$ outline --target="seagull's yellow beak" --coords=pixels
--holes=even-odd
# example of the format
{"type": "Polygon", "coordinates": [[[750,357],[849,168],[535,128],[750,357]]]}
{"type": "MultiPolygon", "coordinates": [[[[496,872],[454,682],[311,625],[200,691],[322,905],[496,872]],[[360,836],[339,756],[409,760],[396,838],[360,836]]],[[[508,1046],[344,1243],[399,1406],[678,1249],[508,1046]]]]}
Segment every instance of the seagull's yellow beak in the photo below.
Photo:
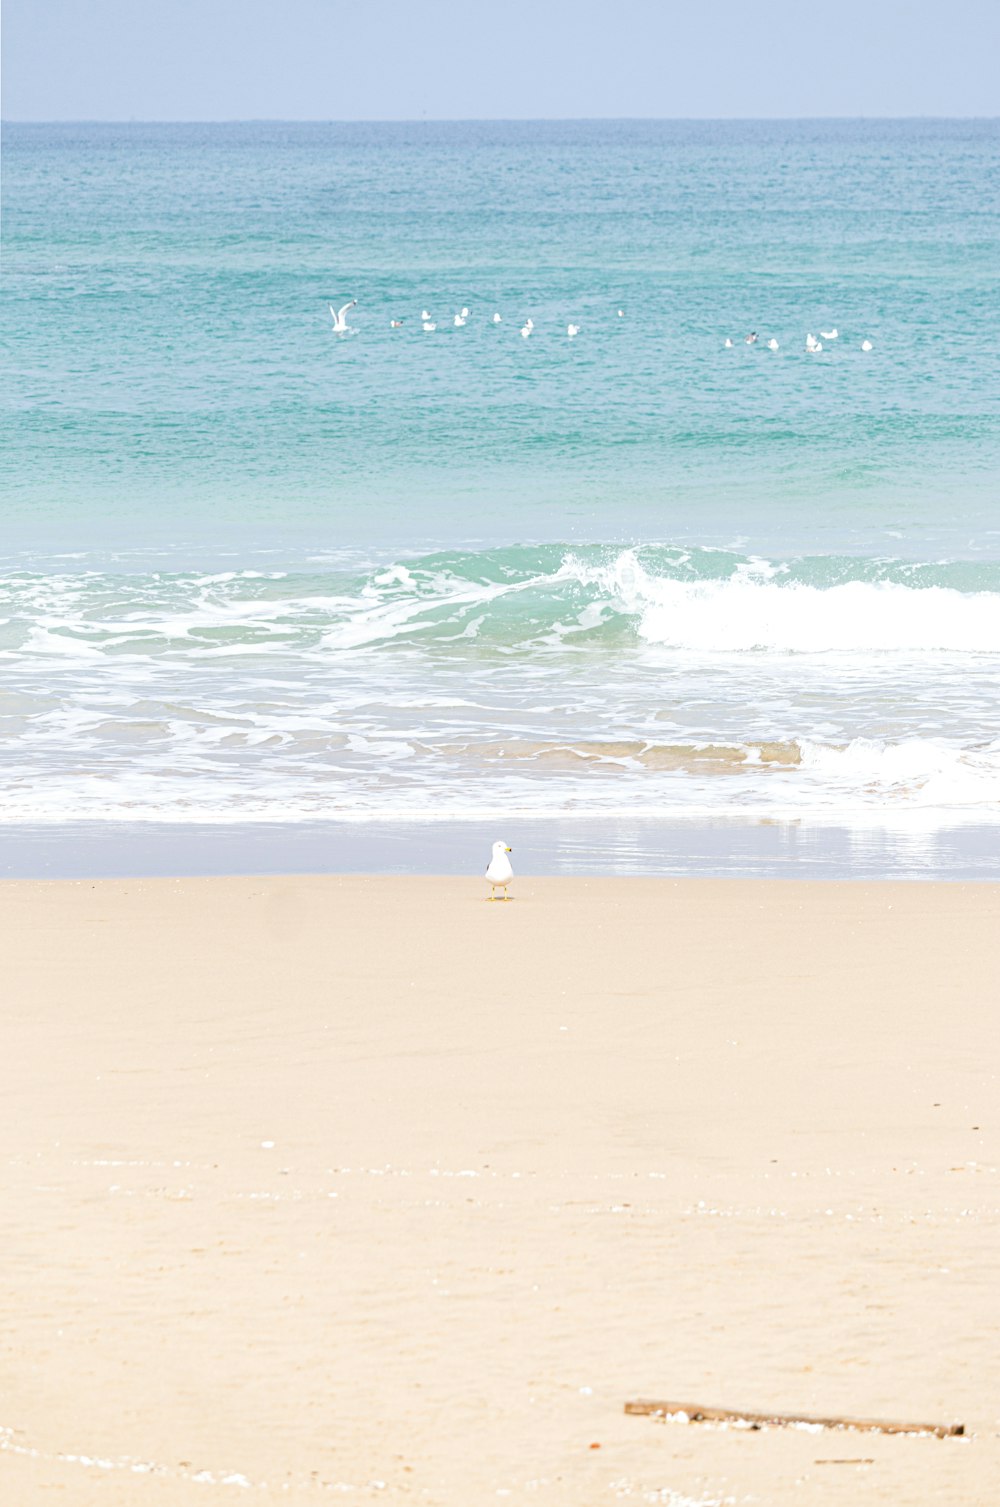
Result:
{"type": "Polygon", "coordinates": [[[505,851],[509,853],[513,851],[511,847],[507,847],[505,851]]]}

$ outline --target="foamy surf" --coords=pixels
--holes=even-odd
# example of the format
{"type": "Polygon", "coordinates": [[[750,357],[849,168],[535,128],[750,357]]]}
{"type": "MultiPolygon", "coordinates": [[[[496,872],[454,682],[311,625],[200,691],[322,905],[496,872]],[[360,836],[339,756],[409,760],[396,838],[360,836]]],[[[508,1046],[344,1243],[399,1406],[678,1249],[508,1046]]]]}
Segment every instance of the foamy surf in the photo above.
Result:
{"type": "Polygon", "coordinates": [[[97,570],[13,571],[0,579],[0,704],[5,756],[0,772],[0,821],[99,819],[191,822],[426,819],[567,813],[792,817],[914,812],[994,818],[1000,805],[1000,566],[837,557],[768,559],[715,549],[527,547],[451,552],[371,564],[343,560],[307,570],[113,574],[97,570]]]}

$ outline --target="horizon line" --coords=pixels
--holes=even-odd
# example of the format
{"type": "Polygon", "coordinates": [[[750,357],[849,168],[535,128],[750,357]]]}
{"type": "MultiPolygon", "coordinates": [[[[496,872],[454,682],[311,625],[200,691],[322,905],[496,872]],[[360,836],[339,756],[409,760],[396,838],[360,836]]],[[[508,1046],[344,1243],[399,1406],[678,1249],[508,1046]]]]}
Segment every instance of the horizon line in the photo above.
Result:
{"type": "Polygon", "coordinates": [[[917,114],[909,115],[869,114],[847,115],[824,114],[820,115],[729,116],[709,115],[664,116],[504,116],[338,117],[232,116],[212,118],[107,117],[24,118],[0,116],[0,125],[237,125],[248,124],[303,125],[309,124],[340,125],[561,124],[722,123],[761,124],[829,122],[908,122],[929,121],[1000,122],[1000,115],[981,115],[917,114]]]}

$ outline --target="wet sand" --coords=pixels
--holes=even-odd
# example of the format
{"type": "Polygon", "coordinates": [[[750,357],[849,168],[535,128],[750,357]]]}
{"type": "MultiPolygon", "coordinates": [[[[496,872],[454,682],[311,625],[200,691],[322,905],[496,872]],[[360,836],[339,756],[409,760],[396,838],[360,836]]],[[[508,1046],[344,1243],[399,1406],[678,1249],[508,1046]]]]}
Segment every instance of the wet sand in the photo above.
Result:
{"type": "Polygon", "coordinates": [[[1000,1185],[1000,886],[562,878],[518,882],[515,903],[487,905],[476,880],[301,877],[0,884],[4,963],[0,1347],[0,1496],[23,1507],[63,1500],[75,1507],[412,1499],[442,1507],[497,1500],[574,1507],[607,1502],[821,1504],[847,1502],[993,1507],[1000,1473],[1000,1185]],[[761,1409],[966,1423],[962,1440],[659,1423],[622,1412],[638,1396],[761,1409]]]}

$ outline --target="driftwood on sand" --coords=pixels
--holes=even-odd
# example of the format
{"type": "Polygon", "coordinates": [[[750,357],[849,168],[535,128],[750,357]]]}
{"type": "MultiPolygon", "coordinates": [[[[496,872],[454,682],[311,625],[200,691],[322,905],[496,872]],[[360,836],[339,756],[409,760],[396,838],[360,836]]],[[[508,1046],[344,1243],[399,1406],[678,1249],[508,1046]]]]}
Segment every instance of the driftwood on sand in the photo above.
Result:
{"type": "Polygon", "coordinates": [[[680,1418],[693,1422],[712,1421],[742,1423],[751,1427],[772,1426],[786,1427],[801,1426],[829,1429],[843,1429],[890,1434],[930,1434],[940,1438],[964,1435],[964,1425],[960,1423],[942,1424],[869,1419],[840,1416],[818,1416],[801,1413],[757,1412],[738,1409],[712,1407],[683,1402],[637,1400],[625,1402],[625,1414],[680,1418]]]}

